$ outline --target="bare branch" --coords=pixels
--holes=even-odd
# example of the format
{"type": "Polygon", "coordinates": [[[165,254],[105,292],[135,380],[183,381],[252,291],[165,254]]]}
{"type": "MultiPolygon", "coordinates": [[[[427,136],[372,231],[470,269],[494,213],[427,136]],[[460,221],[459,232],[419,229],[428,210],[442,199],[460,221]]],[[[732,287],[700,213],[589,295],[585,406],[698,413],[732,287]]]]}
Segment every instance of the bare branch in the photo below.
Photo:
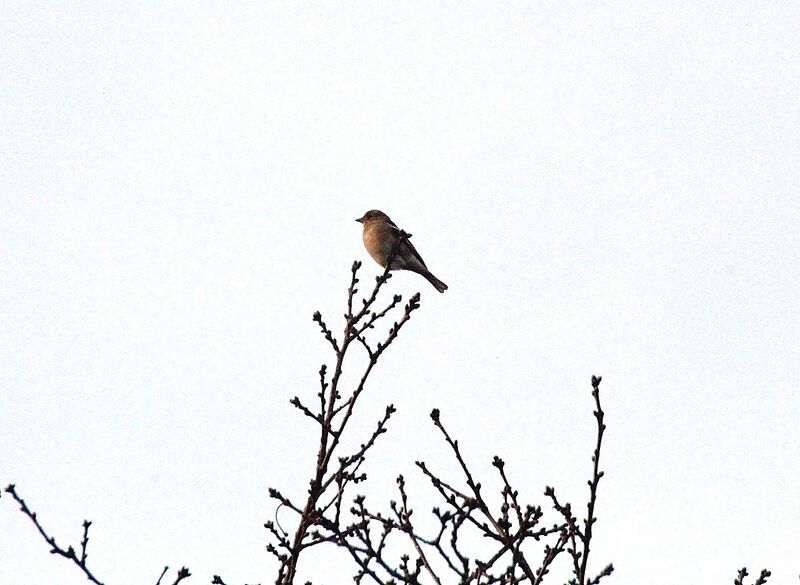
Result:
{"type": "MultiPolygon", "coordinates": [[[[380,311],[371,311],[381,289],[391,276],[388,267],[376,279],[376,283],[370,295],[362,301],[362,308],[354,314],[353,305],[357,290],[359,261],[352,264],[343,335],[338,341],[318,311],[313,318],[332,347],[336,359],[331,378],[327,379],[327,368],[323,365],[320,371],[319,412],[314,412],[296,396],[290,402],[307,417],[315,421],[320,427],[319,445],[315,472],[310,482],[305,505],[300,509],[274,489],[269,494],[299,515],[299,522],[292,540],[286,539],[271,521],[264,524],[278,544],[268,546],[268,550],[281,562],[277,583],[285,585],[293,583],[300,553],[309,547],[324,542],[343,542],[357,534],[358,530],[342,529],[339,525],[343,498],[347,485],[364,480],[366,475],[357,473],[368,451],[373,447],[378,437],[386,432],[386,424],[395,408],[390,404],[373,433],[353,455],[338,456],[340,442],[367,381],[379,358],[397,337],[402,326],[410,319],[411,313],[419,307],[419,294],[414,295],[406,305],[402,318],[389,329],[385,339],[373,348],[364,335],[368,329],[374,329],[376,324],[390,313],[402,300],[399,295],[394,295],[391,302],[380,311]],[[354,341],[366,348],[369,360],[355,389],[344,398],[339,385],[348,349],[354,341]],[[339,465],[332,469],[333,457],[338,457],[339,465]],[[325,529],[327,533],[321,534],[314,530],[315,526],[325,529]],[[333,519],[325,516],[332,508],[334,512],[333,519]],[[332,485],[337,489],[330,494],[332,485]]],[[[361,575],[370,575],[371,570],[366,564],[361,567],[361,575]]]]}
{"type": "Polygon", "coordinates": [[[47,533],[39,521],[36,512],[30,510],[23,498],[17,494],[15,484],[11,484],[5,488],[5,492],[9,493],[19,506],[21,511],[30,519],[35,526],[42,537],[48,544],[51,548],[51,553],[61,556],[73,562],[84,574],[88,580],[98,585],[104,585],[91,571],[86,563],[88,540],[88,529],[91,524],[89,521],[84,521],[83,525],[84,529],[84,536],[81,545],[81,554],[79,558],[72,546],[65,549],[59,546],[54,538],[47,533]]]}

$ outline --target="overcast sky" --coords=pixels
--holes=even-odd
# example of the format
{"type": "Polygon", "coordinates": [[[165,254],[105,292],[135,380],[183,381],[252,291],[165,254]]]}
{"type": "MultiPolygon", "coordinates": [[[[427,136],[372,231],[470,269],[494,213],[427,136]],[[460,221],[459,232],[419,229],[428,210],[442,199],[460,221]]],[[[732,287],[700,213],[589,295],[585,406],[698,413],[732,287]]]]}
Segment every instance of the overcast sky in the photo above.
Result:
{"type": "MultiPolygon", "coordinates": [[[[320,364],[332,358],[310,317],[317,308],[339,332],[351,262],[363,259],[365,280],[379,271],[363,250],[357,216],[378,207],[406,230],[434,273],[451,287],[441,296],[418,274],[399,274],[389,285],[404,296],[421,290],[423,305],[378,366],[354,423],[352,441],[359,441],[390,401],[399,409],[368,470],[375,504],[395,498],[394,477],[404,472],[419,516],[438,502],[413,465],[417,458],[451,471],[450,455],[432,428],[427,413],[436,406],[486,486],[496,485],[490,458],[499,453],[525,501],[547,505],[542,493],[549,484],[584,511],[594,438],[590,376],[601,375],[607,429],[591,564],[618,568],[609,584],[728,583],[742,566],[773,569],[775,584],[797,580],[800,515],[800,310],[800,10],[795,3],[558,3],[543,3],[87,3],[3,3],[0,38],[0,484],[13,483],[61,543],[78,545],[83,518],[92,519],[89,565],[108,585],[154,584],[164,565],[189,566],[200,584],[219,572],[229,584],[274,581],[263,522],[275,516],[268,485],[301,499],[313,466],[314,427],[288,404],[294,394],[313,399],[320,364]]],[[[0,500],[0,584],[84,584],[80,571],[53,555],[5,493],[0,500]]],[[[335,554],[302,566],[301,577],[329,584],[348,582],[355,570],[335,554]]],[[[562,584],[569,563],[564,557],[550,582],[562,584]]]]}

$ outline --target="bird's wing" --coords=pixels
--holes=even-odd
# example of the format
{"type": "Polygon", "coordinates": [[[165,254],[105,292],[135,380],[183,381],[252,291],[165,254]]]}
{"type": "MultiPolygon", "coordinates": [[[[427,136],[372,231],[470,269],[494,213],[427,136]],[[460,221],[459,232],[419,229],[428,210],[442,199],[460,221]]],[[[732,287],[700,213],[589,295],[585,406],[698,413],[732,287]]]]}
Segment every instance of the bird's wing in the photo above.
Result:
{"type": "Polygon", "coordinates": [[[408,233],[401,229],[390,219],[388,219],[388,223],[391,227],[391,231],[396,237],[401,246],[405,245],[414,257],[421,263],[422,267],[427,268],[425,262],[419,253],[410,241],[412,234],[408,233]]]}
{"type": "Polygon", "coordinates": [[[417,260],[421,263],[423,267],[427,268],[425,262],[419,253],[410,241],[411,236],[412,235],[400,229],[401,240],[408,249],[417,260]]]}

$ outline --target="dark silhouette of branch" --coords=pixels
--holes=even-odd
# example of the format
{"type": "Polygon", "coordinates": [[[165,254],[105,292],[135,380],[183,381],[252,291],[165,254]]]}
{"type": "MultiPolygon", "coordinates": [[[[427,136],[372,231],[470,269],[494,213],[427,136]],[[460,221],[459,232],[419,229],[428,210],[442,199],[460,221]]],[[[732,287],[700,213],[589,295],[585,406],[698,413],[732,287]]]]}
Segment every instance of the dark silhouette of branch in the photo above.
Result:
{"type": "MultiPolygon", "coordinates": [[[[501,503],[499,508],[488,504],[482,485],[468,463],[457,440],[447,431],[438,408],[431,411],[431,418],[459,465],[462,480],[445,480],[421,461],[415,463],[444,503],[444,507],[434,507],[432,511],[439,525],[433,534],[425,536],[417,530],[404,477],[400,475],[397,480],[399,500],[390,502],[388,513],[377,512],[368,507],[364,496],[357,496],[349,510],[349,519],[343,520],[342,501],[346,485],[363,480],[365,476],[356,473],[369,449],[384,431],[394,408],[390,405],[369,440],[354,455],[339,458],[339,467],[329,470],[326,477],[312,480],[309,498],[315,504],[301,508],[274,489],[271,496],[300,516],[300,525],[307,533],[292,542],[273,525],[266,524],[276,542],[268,547],[280,561],[277,584],[291,584],[300,552],[319,544],[327,543],[342,547],[357,564],[356,583],[367,581],[383,585],[402,583],[418,585],[427,582],[439,585],[448,581],[441,572],[452,574],[460,584],[524,583],[541,584],[562,552],[569,551],[573,562],[574,584],[595,585],[614,570],[609,564],[592,579],[585,577],[597,501],[597,487],[603,474],[598,466],[605,427],[599,393],[600,378],[593,377],[592,384],[597,430],[587,516],[581,527],[572,513],[570,504],[561,504],[550,486],[545,491],[561,521],[544,525],[542,507],[523,503],[508,474],[503,460],[495,455],[492,464],[499,474],[501,503]],[[467,543],[476,544],[476,535],[484,543],[477,551],[469,552],[467,543]],[[535,565],[530,558],[538,544],[541,560],[535,565]],[[332,487],[332,493],[323,503],[320,493],[332,487]],[[304,528],[302,521],[310,510],[314,516],[304,528]]],[[[372,365],[371,361],[365,375],[352,395],[346,398],[332,393],[333,378],[330,385],[325,381],[325,369],[321,373],[322,392],[328,391],[319,403],[332,412],[350,413],[372,365]],[[331,400],[343,401],[341,407],[331,409],[331,400]]],[[[330,424],[324,416],[298,408],[319,424],[323,435],[330,424]]],[[[323,466],[331,460],[330,453],[319,451],[318,460],[323,466]]],[[[339,351],[344,351],[352,340],[345,337],[339,351]]],[[[341,435],[342,425],[333,429],[341,435]]]]}
{"type": "Polygon", "coordinates": [[[435,533],[426,537],[418,531],[412,519],[413,511],[403,475],[398,476],[399,502],[391,501],[388,513],[374,512],[362,496],[357,496],[349,510],[343,503],[348,487],[367,479],[360,470],[369,452],[386,429],[395,407],[389,404],[370,437],[353,454],[339,454],[339,444],[374,366],[419,305],[419,293],[410,298],[401,319],[389,328],[382,342],[367,335],[401,303],[399,294],[379,309],[373,309],[381,289],[392,275],[385,269],[357,312],[355,308],[360,262],[353,263],[343,332],[338,338],[317,311],[313,317],[334,353],[335,363],[331,377],[325,364],[321,367],[317,407],[313,408],[295,396],[290,403],[319,427],[319,443],[315,468],[304,503],[300,505],[274,488],[269,495],[297,516],[297,525],[292,538],[274,522],[264,523],[272,538],[267,548],[279,562],[276,585],[293,584],[302,552],[320,544],[333,544],[346,550],[357,566],[356,582],[419,584],[426,580],[438,585],[445,582],[442,571],[455,575],[459,583],[541,583],[560,554],[568,550],[576,585],[595,585],[614,570],[610,564],[592,579],[586,577],[601,472],[599,464],[605,426],[599,391],[600,377],[592,377],[597,433],[586,518],[580,526],[568,503],[561,505],[550,486],[545,491],[557,513],[556,520],[544,525],[542,506],[523,504],[507,473],[503,459],[495,457],[492,464],[499,473],[501,505],[494,508],[484,496],[482,485],[466,460],[457,440],[448,433],[437,408],[430,415],[461,469],[461,481],[445,480],[420,460],[416,464],[445,505],[431,510],[439,525],[435,533]],[[339,384],[345,358],[354,343],[366,350],[368,361],[355,388],[346,392],[339,384]],[[478,536],[483,543],[479,551],[468,551],[478,536]],[[541,560],[533,564],[531,554],[538,545],[541,560]]]}
{"type": "Polygon", "coordinates": [[[168,566],[165,566],[163,570],[156,583],[156,585],[161,585],[161,581],[167,572],[169,568],[168,566]]]}
{"type": "MultiPolygon", "coordinates": [[[[543,525],[544,512],[540,506],[523,504],[507,473],[505,461],[495,455],[492,464],[499,474],[501,503],[497,509],[485,498],[483,486],[467,461],[458,442],[447,430],[438,409],[431,411],[431,419],[451,451],[461,471],[462,480],[446,480],[419,460],[416,464],[445,504],[444,510],[438,507],[431,510],[440,523],[436,533],[427,538],[418,533],[411,522],[411,511],[403,477],[399,476],[400,503],[390,502],[391,514],[374,513],[367,507],[363,496],[359,496],[352,511],[364,527],[353,533],[353,538],[336,541],[359,560],[359,566],[376,567],[369,575],[375,583],[420,583],[424,572],[434,584],[444,582],[439,570],[450,571],[459,583],[541,583],[560,554],[569,549],[573,562],[574,584],[595,585],[614,570],[609,564],[593,579],[586,578],[587,557],[592,537],[591,527],[596,521],[597,486],[603,473],[598,467],[605,428],[599,394],[600,377],[592,377],[592,384],[597,430],[587,516],[581,528],[571,511],[571,504],[561,504],[550,486],[545,491],[562,521],[543,525]],[[405,534],[412,547],[408,554],[401,555],[399,564],[392,564],[386,553],[386,543],[394,532],[405,534]],[[474,553],[468,553],[464,542],[476,542],[475,534],[485,543],[496,543],[493,548],[484,544],[474,553]],[[370,523],[381,529],[377,547],[368,529],[370,523]],[[537,566],[530,560],[537,543],[541,548],[541,559],[537,566]],[[417,560],[411,563],[412,554],[417,560]]],[[[363,570],[356,577],[357,582],[367,574],[363,570]]]]}
{"type": "MultiPolygon", "coordinates": [[[[763,569],[758,577],[754,583],[754,585],[765,585],[769,576],[771,576],[771,572],[767,569],[763,569]]],[[[734,582],[734,585],[744,585],[745,579],[749,574],[745,566],[739,570],[737,577],[734,582]]]]}
{"type": "Polygon", "coordinates": [[[35,526],[39,533],[51,548],[50,552],[63,557],[71,561],[84,573],[88,580],[98,585],[104,585],[92,572],[86,564],[88,541],[88,529],[92,522],[85,520],[83,524],[84,530],[84,535],[81,544],[81,552],[79,557],[73,547],[69,546],[65,549],[58,545],[55,538],[49,535],[39,521],[37,514],[30,509],[22,497],[18,495],[14,484],[10,484],[5,488],[5,492],[9,493],[19,506],[21,511],[28,517],[35,526]]]}
{"type": "MultiPolygon", "coordinates": [[[[597,519],[594,515],[599,480],[603,476],[603,472],[599,470],[600,451],[604,432],[606,428],[604,422],[604,413],[600,405],[599,392],[599,384],[603,378],[592,376],[592,394],[595,400],[596,409],[594,413],[597,423],[597,443],[592,457],[593,465],[593,473],[592,478],[589,482],[590,494],[587,517],[584,521],[583,546],[583,553],[580,568],[580,574],[576,576],[580,585],[586,585],[586,571],[590,548],[593,526],[597,519]]],[[[608,572],[614,571],[612,567],[608,572]]]]}
{"type": "Polygon", "coordinates": [[[425,554],[420,544],[422,539],[415,534],[410,520],[412,513],[408,506],[408,498],[405,489],[405,481],[401,474],[397,480],[401,497],[402,506],[399,510],[395,504],[393,509],[400,522],[400,529],[408,535],[418,555],[420,561],[437,585],[441,585],[441,581],[434,571],[425,554]]]}
{"type": "Polygon", "coordinates": [[[184,567],[182,567],[178,572],[175,580],[172,585],[178,585],[183,579],[188,578],[191,574],[188,568],[184,567]]]}
{"type": "MultiPolygon", "coordinates": [[[[80,553],[78,554],[72,545],[65,549],[57,544],[55,537],[49,535],[40,522],[37,513],[31,510],[25,501],[17,492],[15,484],[9,484],[4,491],[12,496],[19,506],[21,511],[31,520],[39,533],[51,548],[50,552],[69,560],[82,571],[89,581],[98,585],[105,585],[93,573],[87,565],[89,539],[88,534],[92,521],[84,520],[83,525],[83,537],[80,543],[80,553]]],[[[191,575],[188,568],[182,567],[178,572],[172,585],[176,585],[191,575]]],[[[168,570],[166,566],[155,585],[160,585],[163,578],[168,570]]]]}
{"type": "MultiPolygon", "coordinates": [[[[558,499],[554,487],[547,486],[543,492],[555,512],[545,512],[541,506],[525,503],[500,456],[493,457],[491,483],[500,489],[488,498],[481,478],[443,422],[439,408],[430,413],[431,420],[458,465],[457,478],[445,478],[422,461],[414,462],[440,503],[431,509],[435,528],[427,534],[416,521],[410,493],[403,475],[397,477],[398,500],[390,500],[388,510],[376,511],[362,494],[349,499],[349,489],[367,479],[362,467],[380,438],[387,433],[389,421],[397,409],[390,403],[359,447],[344,451],[341,443],[371,374],[379,360],[420,305],[420,293],[415,293],[404,306],[400,294],[379,304],[380,291],[392,276],[387,268],[377,278],[369,295],[357,300],[360,262],[353,262],[343,328],[338,337],[317,311],[312,317],[334,354],[332,374],[324,363],[319,370],[319,390],[313,408],[296,395],[289,402],[319,429],[317,455],[305,497],[296,501],[272,487],[268,495],[277,502],[275,520],[264,523],[270,537],[267,550],[278,562],[276,585],[294,584],[301,554],[319,545],[334,545],[354,560],[356,584],[411,585],[454,583],[461,585],[541,585],[563,553],[573,574],[568,585],[597,585],[615,569],[610,563],[590,578],[589,559],[594,531],[599,483],[604,474],[599,465],[606,425],[600,399],[600,377],[591,377],[596,431],[586,517],[579,522],[570,503],[558,499]],[[353,387],[345,388],[341,381],[347,356],[354,346],[363,348],[368,359],[353,387]],[[285,531],[276,518],[284,507],[295,521],[292,532],[285,531]],[[377,328],[394,313],[400,317],[380,335],[377,328]]],[[[70,560],[93,584],[104,585],[88,567],[89,521],[85,519],[79,549],[59,546],[11,483],[6,489],[51,548],[50,552],[70,560]]],[[[179,569],[171,585],[178,585],[192,575],[188,568],[179,569]]],[[[753,585],[765,585],[771,573],[764,568],[753,585]]],[[[746,568],[740,569],[734,584],[745,585],[746,568]]],[[[162,585],[170,567],[164,567],[155,585],[162,585]]],[[[219,575],[213,576],[212,585],[227,585],[219,575]]]]}
{"type": "Polygon", "coordinates": [[[324,364],[320,370],[320,389],[318,393],[318,406],[313,409],[304,403],[296,396],[289,402],[319,426],[319,443],[315,468],[304,504],[298,505],[275,489],[270,490],[270,496],[300,517],[292,539],[273,521],[264,523],[273,538],[266,549],[280,562],[276,583],[288,585],[294,581],[300,554],[305,550],[318,544],[346,539],[358,531],[357,525],[342,525],[342,503],[348,486],[364,481],[367,476],[359,471],[368,452],[386,431],[388,422],[395,410],[393,405],[388,405],[372,433],[355,452],[348,455],[340,453],[340,442],[370,375],[383,352],[394,342],[403,326],[419,306],[420,293],[412,296],[404,308],[401,318],[390,327],[382,340],[369,340],[367,334],[403,301],[401,295],[394,295],[389,303],[379,309],[374,309],[381,289],[391,276],[388,268],[378,277],[370,295],[362,300],[362,306],[357,312],[353,307],[358,289],[360,262],[353,262],[343,332],[338,340],[318,311],[312,316],[335,354],[335,363],[332,376],[328,379],[328,368],[324,364]],[[346,393],[339,385],[347,353],[355,341],[367,351],[368,362],[355,388],[346,393]]]}

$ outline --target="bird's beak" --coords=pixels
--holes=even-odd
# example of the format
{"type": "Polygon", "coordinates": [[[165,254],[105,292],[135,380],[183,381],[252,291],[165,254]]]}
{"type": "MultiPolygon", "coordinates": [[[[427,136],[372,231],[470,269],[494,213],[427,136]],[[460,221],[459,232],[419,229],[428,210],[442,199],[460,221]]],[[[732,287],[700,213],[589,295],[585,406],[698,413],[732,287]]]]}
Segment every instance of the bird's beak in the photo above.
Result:
{"type": "Polygon", "coordinates": [[[361,218],[359,218],[355,220],[356,222],[363,223],[364,220],[363,217],[361,218]]]}

